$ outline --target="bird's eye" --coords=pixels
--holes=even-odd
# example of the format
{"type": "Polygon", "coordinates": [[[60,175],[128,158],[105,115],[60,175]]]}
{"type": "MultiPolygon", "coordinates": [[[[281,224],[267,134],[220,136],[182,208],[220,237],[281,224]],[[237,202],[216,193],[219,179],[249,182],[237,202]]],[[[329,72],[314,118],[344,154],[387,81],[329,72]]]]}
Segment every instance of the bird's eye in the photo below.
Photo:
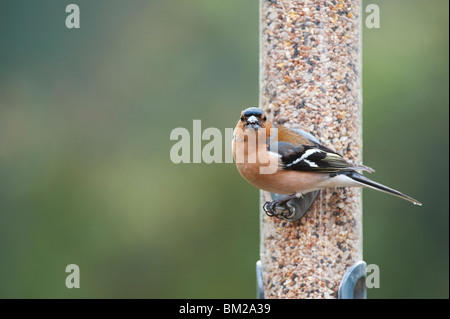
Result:
{"type": "Polygon", "coordinates": [[[267,117],[265,115],[263,118],[263,121],[266,121],[267,117]]]}
{"type": "Polygon", "coordinates": [[[242,115],[240,118],[241,121],[244,121],[244,117],[242,115]]]}

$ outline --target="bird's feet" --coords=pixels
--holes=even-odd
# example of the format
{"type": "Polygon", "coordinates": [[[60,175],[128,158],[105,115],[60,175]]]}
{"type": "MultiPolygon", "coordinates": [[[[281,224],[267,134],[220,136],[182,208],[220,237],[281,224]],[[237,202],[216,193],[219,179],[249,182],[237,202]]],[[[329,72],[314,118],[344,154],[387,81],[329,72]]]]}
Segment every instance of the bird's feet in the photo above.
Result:
{"type": "Polygon", "coordinates": [[[269,217],[276,217],[280,219],[286,219],[284,220],[291,219],[295,214],[294,207],[291,206],[286,203],[290,200],[276,200],[269,202],[268,200],[263,206],[263,208],[266,213],[269,217]]]}
{"type": "Polygon", "coordinates": [[[294,194],[285,196],[271,193],[271,197],[276,200],[266,202],[263,206],[264,210],[269,217],[277,217],[277,218],[289,221],[296,221],[300,219],[309,209],[319,194],[319,190],[318,190],[303,194],[299,193],[294,194]]]}

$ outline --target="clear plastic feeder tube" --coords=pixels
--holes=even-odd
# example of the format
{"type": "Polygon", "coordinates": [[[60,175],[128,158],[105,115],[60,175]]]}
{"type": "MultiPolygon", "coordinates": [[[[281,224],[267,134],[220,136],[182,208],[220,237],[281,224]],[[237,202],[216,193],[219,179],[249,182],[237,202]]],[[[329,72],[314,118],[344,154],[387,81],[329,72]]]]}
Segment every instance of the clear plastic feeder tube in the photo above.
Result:
{"type": "MultiPolygon", "coordinates": [[[[267,111],[271,120],[289,127],[301,129],[314,135],[325,145],[333,149],[354,163],[361,163],[361,104],[361,0],[260,0],[260,107],[267,111]]],[[[362,209],[360,188],[335,188],[321,191],[312,207],[299,221],[291,222],[269,217],[261,210],[261,244],[260,248],[264,298],[337,298],[339,285],[346,270],[356,262],[362,260],[362,209]]],[[[271,200],[270,193],[261,192],[261,206],[266,201],[271,200]]]]}

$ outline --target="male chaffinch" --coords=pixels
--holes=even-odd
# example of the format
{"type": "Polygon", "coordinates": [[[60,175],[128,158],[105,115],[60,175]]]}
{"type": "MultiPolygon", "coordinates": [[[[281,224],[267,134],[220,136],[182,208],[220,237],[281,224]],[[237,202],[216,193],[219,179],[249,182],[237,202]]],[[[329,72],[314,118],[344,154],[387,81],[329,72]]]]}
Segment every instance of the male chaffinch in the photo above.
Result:
{"type": "Polygon", "coordinates": [[[261,189],[273,193],[289,195],[280,200],[265,203],[264,209],[271,216],[280,215],[275,208],[282,207],[291,199],[313,191],[331,187],[367,187],[400,197],[417,205],[422,205],[420,202],[400,192],[366,178],[356,171],[374,172],[372,168],[362,165],[355,165],[348,162],[339,154],[324,146],[310,134],[296,129],[288,129],[280,124],[276,125],[268,120],[265,112],[258,108],[252,107],[243,111],[234,131],[234,138],[232,142],[233,155],[239,172],[248,182],[261,189]]]}

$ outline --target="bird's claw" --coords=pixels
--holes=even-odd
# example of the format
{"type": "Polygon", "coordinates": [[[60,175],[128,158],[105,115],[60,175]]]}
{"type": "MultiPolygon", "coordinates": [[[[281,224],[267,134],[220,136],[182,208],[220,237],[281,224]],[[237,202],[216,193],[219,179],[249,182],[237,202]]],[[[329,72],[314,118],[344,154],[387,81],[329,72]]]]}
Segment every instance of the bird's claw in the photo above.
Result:
{"type": "Polygon", "coordinates": [[[263,208],[267,215],[267,216],[272,217],[277,217],[277,218],[286,220],[292,218],[295,214],[294,208],[291,206],[286,203],[288,202],[281,202],[276,200],[269,202],[268,200],[263,206],[263,208]]]}

